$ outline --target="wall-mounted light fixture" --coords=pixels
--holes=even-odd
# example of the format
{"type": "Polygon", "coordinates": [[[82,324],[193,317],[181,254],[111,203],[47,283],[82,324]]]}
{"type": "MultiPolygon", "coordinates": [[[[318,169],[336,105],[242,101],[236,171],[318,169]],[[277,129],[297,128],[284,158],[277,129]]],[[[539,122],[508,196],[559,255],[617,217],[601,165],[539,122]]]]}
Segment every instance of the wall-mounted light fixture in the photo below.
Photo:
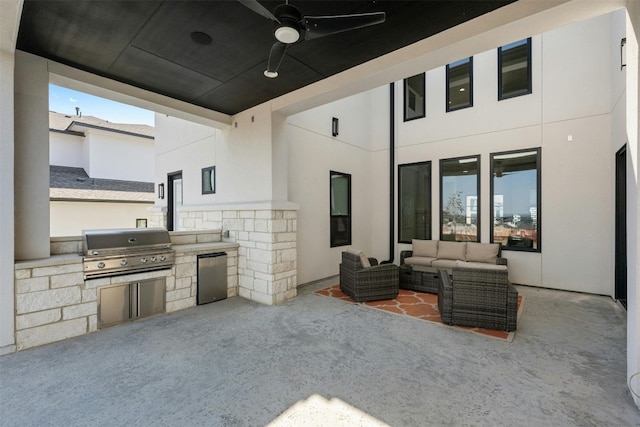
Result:
{"type": "Polygon", "coordinates": [[[164,188],[164,183],[160,183],[159,185],[158,183],[158,198],[160,199],[164,199],[165,195],[164,188]]]}
{"type": "Polygon", "coordinates": [[[620,55],[621,67],[621,71],[626,65],[626,38],[622,38],[620,44],[620,55]]]}
{"type": "Polygon", "coordinates": [[[333,117],[332,120],[332,136],[334,137],[338,136],[339,132],[339,119],[335,117],[333,117]]]}

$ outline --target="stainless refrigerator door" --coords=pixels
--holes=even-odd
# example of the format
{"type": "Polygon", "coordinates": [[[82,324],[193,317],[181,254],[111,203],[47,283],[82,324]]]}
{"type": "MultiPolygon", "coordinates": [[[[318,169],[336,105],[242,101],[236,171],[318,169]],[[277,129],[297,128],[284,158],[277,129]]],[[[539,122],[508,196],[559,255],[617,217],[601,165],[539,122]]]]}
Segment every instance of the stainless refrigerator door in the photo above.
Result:
{"type": "Polygon", "coordinates": [[[211,253],[213,254],[202,255],[198,256],[198,263],[197,304],[200,305],[227,298],[227,257],[226,253],[211,253]]]}
{"type": "Polygon", "coordinates": [[[130,300],[131,296],[129,283],[118,286],[112,286],[99,288],[98,297],[98,327],[100,328],[117,324],[129,321],[131,316],[130,307],[130,300]]]}

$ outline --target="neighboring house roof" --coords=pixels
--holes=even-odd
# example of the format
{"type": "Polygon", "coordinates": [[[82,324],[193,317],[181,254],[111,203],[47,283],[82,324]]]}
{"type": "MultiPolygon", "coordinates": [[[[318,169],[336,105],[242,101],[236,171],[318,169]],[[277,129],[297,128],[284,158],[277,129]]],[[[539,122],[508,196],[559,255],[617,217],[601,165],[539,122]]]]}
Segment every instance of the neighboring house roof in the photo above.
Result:
{"type": "Polygon", "coordinates": [[[154,188],[154,183],[150,182],[127,181],[121,180],[90,178],[83,168],[56,166],[50,165],[50,200],[57,200],[109,201],[114,202],[142,202],[153,203],[155,199],[154,188]]]}
{"type": "Polygon", "coordinates": [[[71,115],[67,115],[51,111],[49,111],[49,126],[50,130],[56,132],[69,133],[77,135],[84,135],[83,129],[90,128],[113,132],[126,134],[140,137],[154,139],[155,131],[154,127],[143,124],[127,124],[113,123],[93,116],[71,115]]]}

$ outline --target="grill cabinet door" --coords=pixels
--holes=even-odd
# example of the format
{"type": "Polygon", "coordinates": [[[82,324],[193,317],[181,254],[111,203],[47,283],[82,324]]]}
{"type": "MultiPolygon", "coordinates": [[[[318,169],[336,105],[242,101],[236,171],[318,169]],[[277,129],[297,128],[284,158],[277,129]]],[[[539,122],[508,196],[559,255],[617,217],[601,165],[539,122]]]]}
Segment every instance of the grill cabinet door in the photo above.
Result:
{"type": "Polygon", "coordinates": [[[156,279],[144,281],[131,285],[133,286],[137,286],[137,294],[136,309],[137,317],[146,317],[165,312],[165,282],[164,277],[160,279],[156,279]]]}
{"type": "Polygon", "coordinates": [[[99,288],[98,313],[98,326],[105,327],[129,321],[131,314],[130,309],[131,293],[129,283],[117,286],[112,286],[99,288]]]}

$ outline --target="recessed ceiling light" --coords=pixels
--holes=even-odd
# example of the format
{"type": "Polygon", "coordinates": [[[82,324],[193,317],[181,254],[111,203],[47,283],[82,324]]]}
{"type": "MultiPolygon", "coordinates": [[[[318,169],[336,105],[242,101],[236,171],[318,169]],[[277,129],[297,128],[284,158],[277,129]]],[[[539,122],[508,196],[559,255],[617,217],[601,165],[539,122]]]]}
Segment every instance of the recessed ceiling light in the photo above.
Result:
{"type": "Polygon", "coordinates": [[[463,87],[462,86],[459,90],[460,92],[464,92],[466,89],[463,87]]]}
{"type": "Polygon", "coordinates": [[[272,72],[268,70],[265,70],[263,74],[267,77],[270,78],[276,78],[278,76],[278,72],[276,71],[272,72]]]}
{"type": "Polygon", "coordinates": [[[190,34],[192,41],[193,41],[198,44],[203,45],[207,45],[211,44],[212,40],[212,37],[207,34],[203,32],[197,31],[195,31],[190,34]]]}

